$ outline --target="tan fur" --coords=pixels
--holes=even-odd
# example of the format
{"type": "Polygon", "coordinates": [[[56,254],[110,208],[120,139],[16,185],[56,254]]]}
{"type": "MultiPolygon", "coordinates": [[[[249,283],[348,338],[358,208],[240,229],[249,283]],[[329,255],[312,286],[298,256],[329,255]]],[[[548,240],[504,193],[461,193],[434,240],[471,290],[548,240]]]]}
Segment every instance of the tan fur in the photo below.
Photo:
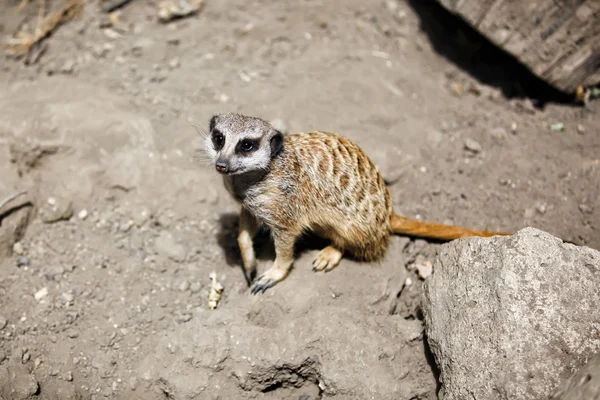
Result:
{"type": "MultiPolygon", "coordinates": [[[[286,277],[293,263],[293,247],[297,239],[302,233],[310,231],[331,240],[331,245],[321,251],[313,263],[314,269],[329,271],[339,264],[344,253],[365,261],[381,261],[387,250],[391,233],[445,240],[468,236],[492,236],[500,233],[474,231],[459,227],[409,220],[393,213],[390,192],[373,162],[355,143],[337,134],[316,131],[285,136],[281,152],[269,160],[267,170],[248,184],[249,179],[243,175],[224,175],[225,185],[231,193],[242,204],[238,242],[246,271],[253,271],[256,265],[252,239],[260,223],[266,224],[272,231],[276,250],[276,258],[272,268],[256,280],[253,292],[264,291],[286,277]]],[[[240,129],[257,130],[263,129],[265,136],[271,136],[277,132],[268,124],[260,119],[227,113],[216,121],[217,129],[236,131],[240,129]]],[[[224,134],[233,141],[235,136],[228,131],[224,134]]]]}

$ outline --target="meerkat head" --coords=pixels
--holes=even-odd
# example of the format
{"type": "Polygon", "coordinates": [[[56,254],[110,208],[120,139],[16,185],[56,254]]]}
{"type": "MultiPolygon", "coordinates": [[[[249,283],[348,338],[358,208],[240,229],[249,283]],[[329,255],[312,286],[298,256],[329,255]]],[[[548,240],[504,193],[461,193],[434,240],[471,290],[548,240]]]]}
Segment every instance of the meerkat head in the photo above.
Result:
{"type": "Polygon", "coordinates": [[[205,140],[205,149],[218,172],[223,174],[234,175],[258,171],[268,171],[271,159],[281,152],[284,140],[283,134],[275,129],[267,122],[259,118],[246,116],[233,113],[214,115],[210,120],[209,133],[205,140]]]}

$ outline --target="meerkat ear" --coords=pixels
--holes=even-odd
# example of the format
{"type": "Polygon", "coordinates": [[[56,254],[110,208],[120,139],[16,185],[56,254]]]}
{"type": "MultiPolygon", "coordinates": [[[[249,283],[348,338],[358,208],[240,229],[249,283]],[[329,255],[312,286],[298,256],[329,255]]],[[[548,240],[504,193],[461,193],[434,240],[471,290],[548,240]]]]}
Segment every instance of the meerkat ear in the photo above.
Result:
{"type": "Polygon", "coordinates": [[[209,127],[209,131],[212,131],[214,128],[216,123],[217,115],[213,115],[211,119],[210,120],[209,127]]]}
{"type": "Polygon", "coordinates": [[[276,130],[276,134],[270,139],[271,152],[271,156],[273,157],[275,156],[282,150],[284,142],[283,134],[281,132],[277,131],[276,130]]]}

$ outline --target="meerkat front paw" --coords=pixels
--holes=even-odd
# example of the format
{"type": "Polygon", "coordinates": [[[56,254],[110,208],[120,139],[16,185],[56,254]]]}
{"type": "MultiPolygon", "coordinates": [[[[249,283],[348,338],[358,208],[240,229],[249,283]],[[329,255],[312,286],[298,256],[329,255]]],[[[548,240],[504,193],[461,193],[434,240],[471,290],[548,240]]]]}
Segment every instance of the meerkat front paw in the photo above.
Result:
{"type": "Polygon", "coordinates": [[[324,270],[326,272],[333,270],[340,263],[342,256],[342,252],[334,247],[333,246],[329,246],[320,251],[316,258],[313,262],[313,270],[315,272],[324,270]]]}
{"type": "Polygon", "coordinates": [[[284,279],[287,275],[287,270],[276,266],[273,266],[263,274],[256,279],[251,291],[253,295],[259,292],[263,293],[268,289],[272,287],[284,279]]]}

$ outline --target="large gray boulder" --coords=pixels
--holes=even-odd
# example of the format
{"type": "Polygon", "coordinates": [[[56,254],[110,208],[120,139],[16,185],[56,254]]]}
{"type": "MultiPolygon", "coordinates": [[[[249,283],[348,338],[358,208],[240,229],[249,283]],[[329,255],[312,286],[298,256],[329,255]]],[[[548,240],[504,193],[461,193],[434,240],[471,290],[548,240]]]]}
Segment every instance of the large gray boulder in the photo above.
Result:
{"type": "Polygon", "coordinates": [[[572,376],[560,385],[550,398],[550,400],[600,400],[600,353],[589,360],[587,364],[579,370],[575,372],[572,376]]]}
{"type": "Polygon", "coordinates": [[[600,252],[587,248],[567,244],[549,234],[533,228],[526,228],[511,236],[505,237],[460,239],[442,246],[432,274],[425,283],[423,308],[428,342],[440,370],[440,399],[547,399],[559,383],[568,378],[573,371],[581,367],[589,357],[600,350],[600,252]]]}

